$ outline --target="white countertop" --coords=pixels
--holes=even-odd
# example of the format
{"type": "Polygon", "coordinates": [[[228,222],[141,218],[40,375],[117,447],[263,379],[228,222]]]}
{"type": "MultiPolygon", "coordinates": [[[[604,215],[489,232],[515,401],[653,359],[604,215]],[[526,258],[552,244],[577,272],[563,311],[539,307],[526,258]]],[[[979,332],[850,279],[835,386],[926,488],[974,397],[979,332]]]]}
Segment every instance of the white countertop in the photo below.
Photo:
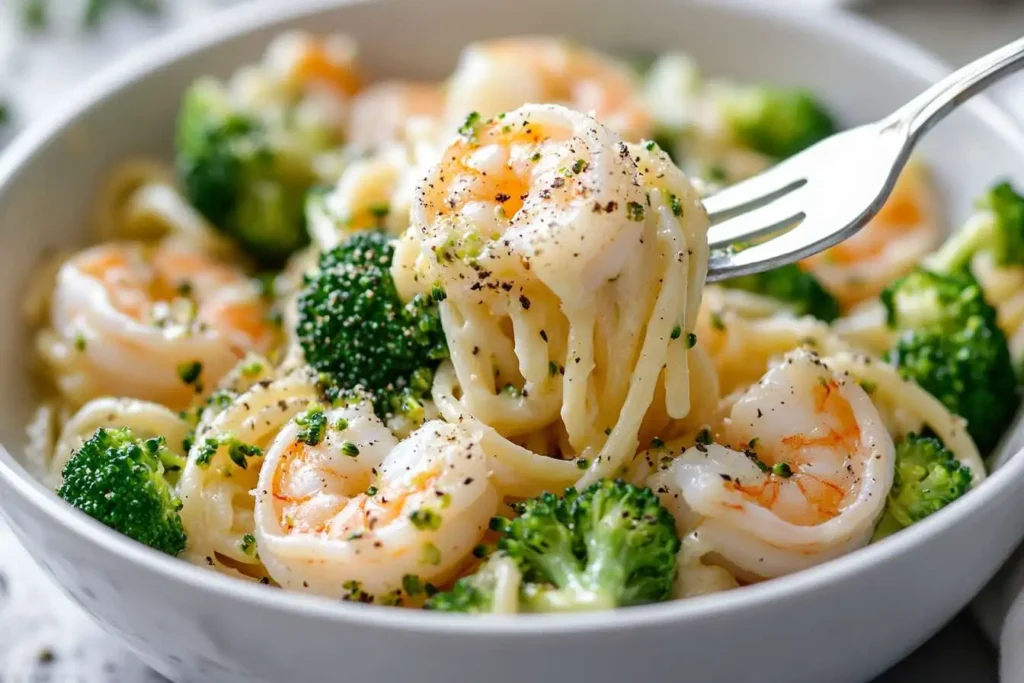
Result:
{"type": "MultiPolygon", "coordinates": [[[[40,572],[0,522],[0,683],[153,683],[164,679],[147,669],[96,626],[79,609],[66,600],[40,572]]],[[[145,39],[206,11],[211,2],[200,0],[167,0],[168,11],[162,20],[148,24],[126,16],[113,18],[99,36],[76,36],[70,31],[58,31],[53,39],[20,42],[13,39],[14,25],[10,15],[15,1],[0,2],[0,91],[11,96],[17,107],[16,122],[40,112],[83,77],[145,39]]],[[[879,0],[865,5],[861,12],[906,34],[956,65],[1024,33],[1024,2],[1009,0],[879,0]]],[[[968,616],[962,614],[928,643],[874,683],[993,683],[997,680],[995,654],[968,616]]],[[[1024,75],[998,89],[996,99],[1024,120],[1024,75]]],[[[59,0],[52,5],[75,6],[79,0],[59,0]]]]}

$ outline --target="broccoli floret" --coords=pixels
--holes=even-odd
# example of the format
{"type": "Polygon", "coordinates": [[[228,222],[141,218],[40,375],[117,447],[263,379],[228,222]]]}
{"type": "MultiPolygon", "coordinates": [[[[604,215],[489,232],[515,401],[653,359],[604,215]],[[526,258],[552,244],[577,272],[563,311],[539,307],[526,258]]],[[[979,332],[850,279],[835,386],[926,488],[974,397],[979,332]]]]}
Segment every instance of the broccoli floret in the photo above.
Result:
{"type": "Polygon", "coordinates": [[[997,323],[995,310],[985,301],[981,288],[968,271],[944,274],[917,269],[889,287],[882,295],[890,326],[902,332],[887,356],[903,377],[914,381],[938,399],[951,411],[967,420],[969,432],[983,454],[990,451],[1008,426],[1018,405],[1017,384],[1006,338],[997,323]]]}
{"type": "Polygon", "coordinates": [[[883,515],[875,529],[873,540],[877,540],[909,526],[936,512],[966,493],[971,486],[972,474],[969,468],[959,462],[951,452],[937,438],[914,434],[910,434],[896,446],[894,478],[883,515]]]}
{"type": "Polygon", "coordinates": [[[219,83],[207,79],[196,82],[186,94],[179,117],[176,144],[176,167],[186,197],[213,225],[238,241],[242,247],[264,264],[279,265],[290,254],[308,242],[304,216],[305,194],[316,180],[311,163],[311,154],[281,131],[272,129],[266,122],[236,106],[219,83]]]}
{"type": "Polygon", "coordinates": [[[424,609],[447,612],[470,613],[492,613],[493,583],[493,577],[482,572],[478,572],[458,580],[451,590],[436,594],[424,604],[424,609]]]}
{"type": "MultiPolygon", "coordinates": [[[[458,580],[449,591],[437,593],[428,599],[424,605],[424,609],[449,612],[472,613],[495,613],[495,592],[502,589],[510,589],[518,593],[521,577],[515,562],[502,553],[493,554],[475,573],[458,580]]],[[[517,603],[504,607],[514,609],[517,603]]]]}
{"type": "Polygon", "coordinates": [[[724,287],[738,289],[774,298],[785,304],[797,316],[810,315],[826,322],[831,322],[839,317],[840,309],[837,301],[819,282],[812,274],[802,269],[797,264],[791,264],[769,271],[730,279],[721,283],[724,287]]]}
{"type": "Polygon", "coordinates": [[[944,273],[918,268],[891,284],[880,296],[887,313],[887,321],[890,326],[899,330],[934,328],[946,333],[953,333],[961,329],[965,321],[973,317],[994,317],[995,313],[991,306],[985,301],[982,290],[971,274],[963,271],[944,273]]]}
{"type": "Polygon", "coordinates": [[[812,94],[800,89],[788,89],[764,85],[758,85],[733,89],[723,96],[720,102],[721,111],[734,138],[742,145],[778,160],[784,159],[797,153],[836,132],[837,127],[833,119],[823,106],[812,94]]]}
{"type": "Polygon", "coordinates": [[[430,295],[418,295],[406,304],[400,300],[390,269],[395,247],[387,235],[379,231],[356,232],[344,243],[322,255],[317,273],[308,278],[298,300],[298,337],[307,361],[321,374],[321,384],[330,400],[354,394],[368,394],[373,401],[377,414],[383,418],[397,414],[416,416],[422,413],[421,400],[428,394],[434,370],[448,352],[437,306],[444,294],[439,289],[430,295]]]}
{"type": "Polygon", "coordinates": [[[492,528],[502,533],[497,547],[520,566],[524,582],[521,592],[521,610],[536,612],[607,609],[667,600],[671,596],[676,574],[676,557],[680,544],[673,518],[650,489],[637,487],[620,480],[603,480],[582,491],[570,488],[561,497],[548,493],[515,505],[516,519],[494,518],[492,528]]]}
{"type": "Polygon", "coordinates": [[[175,556],[185,548],[186,536],[179,513],[181,504],[168,480],[184,466],[184,458],[168,450],[164,438],[142,440],[135,437],[128,428],[114,429],[100,428],[68,461],[63,470],[63,482],[57,491],[60,497],[92,517],[123,534],[155,549],[175,556]]]}
{"type": "Polygon", "coordinates": [[[1024,198],[1007,182],[996,185],[987,192],[977,204],[982,213],[949,239],[929,260],[929,267],[944,272],[951,272],[968,267],[973,256],[981,251],[991,253],[996,264],[1003,266],[1024,266],[1024,198]]]}

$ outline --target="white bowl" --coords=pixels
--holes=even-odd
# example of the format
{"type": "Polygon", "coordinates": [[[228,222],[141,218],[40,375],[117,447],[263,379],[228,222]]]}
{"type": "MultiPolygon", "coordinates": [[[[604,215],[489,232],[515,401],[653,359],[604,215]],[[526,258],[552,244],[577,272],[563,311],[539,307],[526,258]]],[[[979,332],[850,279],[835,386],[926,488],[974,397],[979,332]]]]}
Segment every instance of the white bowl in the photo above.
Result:
{"type": "MultiPolygon", "coordinates": [[[[0,332],[0,437],[14,455],[0,452],[0,501],[3,512],[30,552],[72,597],[159,671],[178,681],[437,681],[619,681],[637,678],[738,683],[844,683],[874,676],[918,645],[970,600],[1024,534],[1024,458],[1013,458],[978,489],[948,509],[889,540],[803,573],[719,595],[600,614],[507,618],[473,618],[330,602],[230,579],[138,546],[65,505],[31,477],[18,460],[34,392],[30,380],[27,335],[19,321],[20,297],[29,274],[44,248],[85,240],[84,219],[100,180],[116,160],[138,154],[168,155],[180,93],[202,73],[224,74],[257,57],[271,36],[286,28],[347,31],[359,39],[374,74],[437,77],[449,71],[461,46],[471,39],[523,32],[563,33],[600,48],[629,54],[681,49],[691,52],[710,72],[805,85],[822,95],[848,125],[884,114],[945,71],[924,53],[876,27],[848,16],[805,13],[743,2],[651,0],[519,0],[497,3],[468,0],[383,0],[371,4],[293,0],[241,8],[135,55],[18,139],[0,159],[0,279],[0,319],[9,321],[0,332]]],[[[996,177],[1021,178],[1024,145],[1016,129],[989,104],[977,101],[929,135],[924,145],[954,220],[964,217],[974,196],[996,177]]]]}

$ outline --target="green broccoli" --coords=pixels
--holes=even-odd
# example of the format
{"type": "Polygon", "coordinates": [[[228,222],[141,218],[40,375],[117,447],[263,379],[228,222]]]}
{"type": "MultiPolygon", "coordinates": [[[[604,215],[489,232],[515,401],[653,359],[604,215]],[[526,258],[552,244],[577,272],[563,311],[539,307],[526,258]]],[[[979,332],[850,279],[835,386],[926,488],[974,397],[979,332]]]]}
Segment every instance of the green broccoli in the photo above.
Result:
{"type": "Polygon", "coordinates": [[[517,585],[511,586],[518,592],[521,577],[515,562],[502,553],[495,553],[471,575],[459,579],[449,591],[437,593],[428,599],[424,605],[424,609],[448,612],[471,613],[495,613],[494,593],[503,581],[511,580],[517,585]]]}
{"type": "Polygon", "coordinates": [[[966,493],[971,486],[972,474],[937,438],[910,433],[896,448],[894,479],[886,504],[885,510],[874,532],[873,540],[878,540],[909,526],[936,512],[966,493]]]}
{"type": "Polygon", "coordinates": [[[448,352],[437,306],[444,295],[438,287],[429,295],[418,295],[405,305],[400,299],[389,269],[395,249],[393,241],[382,231],[357,232],[341,245],[321,256],[318,272],[308,278],[298,300],[297,334],[307,361],[320,373],[322,386],[330,400],[354,394],[369,394],[380,417],[400,414],[414,417],[422,413],[421,399],[428,394],[434,370],[448,352]]]}
{"type": "Polygon", "coordinates": [[[317,180],[312,167],[311,152],[286,131],[279,130],[233,103],[222,85],[205,78],[195,83],[186,94],[179,117],[176,144],[176,167],[185,195],[198,211],[216,227],[236,239],[242,247],[264,264],[276,265],[308,242],[304,214],[306,192],[317,180]]]}
{"type": "Polygon", "coordinates": [[[57,492],[61,498],[104,524],[137,541],[171,555],[178,555],[186,546],[186,536],[179,513],[181,505],[168,478],[175,478],[185,463],[185,459],[169,450],[163,438],[137,439],[128,428],[106,429],[100,428],[68,461],[63,470],[63,482],[57,492]]]}
{"type": "Polygon", "coordinates": [[[948,409],[966,420],[969,432],[983,453],[990,452],[1008,426],[1018,405],[1017,384],[1006,338],[998,326],[995,311],[985,300],[981,288],[969,272],[937,273],[919,268],[892,284],[881,296],[887,312],[889,325],[901,332],[887,356],[904,378],[913,380],[943,403],[948,409]]]}
{"type": "Polygon", "coordinates": [[[840,309],[837,301],[819,282],[812,274],[802,269],[795,263],[764,272],[730,279],[721,283],[724,287],[738,289],[770,297],[784,303],[791,312],[798,316],[810,315],[826,322],[831,322],[840,316],[840,309]]]}
{"type": "Polygon", "coordinates": [[[502,533],[497,548],[520,566],[524,581],[520,594],[520,610],[528,612],[598,610],[662,601],[671,597],[676,574],[676,557],[680,544],[673,518],[650,489],[637,487],[620,480],[603,480],[582,491],[570,488],[561,497],[548,493],[514,505],[518,516],[512,520],[496,517],[491,528],[502,533]]]}
{"type": "Polygon", "coordinates": [[[1009,183],[1003,182],[992,187],[977,204],[982,213],[949,239],[928,261],[929,267],[944,272],[951,272],[968,267],[973,256],[981,251],[991,253],[996,264],[1003,266],[1024,266],[1024,199],[1009,183]]]}
{"type": "Polygon", "coordinates": [[[837,127],[833,119],[823,106],[812,94],[800,89],[789,89],[765,85],[756,85],[732,89],[722,96],[719,105],[727,126],[738,143],[777,160],[785,159],[837,132],[837,127]]]}

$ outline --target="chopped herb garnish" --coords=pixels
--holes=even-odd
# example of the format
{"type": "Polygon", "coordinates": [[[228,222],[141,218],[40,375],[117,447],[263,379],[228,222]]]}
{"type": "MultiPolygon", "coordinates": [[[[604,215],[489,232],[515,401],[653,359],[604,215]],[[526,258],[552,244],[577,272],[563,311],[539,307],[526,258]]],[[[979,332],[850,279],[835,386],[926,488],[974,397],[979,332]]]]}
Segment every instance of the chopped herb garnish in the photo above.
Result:
{"type": "Polygon", "coordinates": [[[576,159],[572,166],[572,170],[574,174],[579,174],[586,170],[589,166],[588,162],[583,159],[576,159]]]}
{"type": "Polygon", "coordinates": [[[302,428],[297,435],[298,440],[310,446],[316,446],[321,443],[326,432],[327,422],[323,407],[319,405],[314,405],[296,418],[296,424],[302,428]]]}
{"type": "Polygon", "coordinates": [[[202,467],[206,466],[211,462],[212,458],[216,453],[220,445],[219,440],[212,438],[205,439],[197,452],[196,459],[196,464],[202,467]]]}
{"type": "Polygon", "coordinates": [[[711,433],[709,428],[705,427],[700,430],[696,436],[695,440],[697,444],[710,445],[713,441],[711,433]]]}
{"type": "Polygon", "coordinates": [[[341,453],[349,457],[357,457],[360,453],[358,446],[354,443],[350,441],[345,441],[341,446],[341,453]]]}
{"type": "Polygon", "coordinates": [[[441,560],[441,553],[437,546],[429,542],[423,545],[420,558],[421,563],[436,566],[440,564],[441,560]]]}
{"type": "Polygon", "coordinates": [[[627,209],[627,217],[632,221],[639,222],[644,220],[645,213],[645,209],[643,205],[637,202],[631,202],[633,201],[627,203],[626,207],[627,209]]]}
{"type": "Polygon", "coordinates": [[[669,204],[674,216],[679,217],[683,216],[683,208],[681,203],[677,195],[670,193],[669,196],[669,204]]]}
{"type": "Polygon", "coordinates": [[[586,470],[589,466],[589,460],[585,458],[578,458],[576,461],[576,465],[578,469],[582,470],[586,470]]]}
{"type": "Polygon", "coordinates": [[[697,340],[697,335],[693,333],[689,333],[687,337],[687,348],[692,348],[696,346],[697,340]]]}
{"type": "Polygon", "coordinates": [[[428,508],[419,508],[408,515],[411,522],[418,530],[435,530],[439,528],[442,520],[440,515],[428,508]]]}
{"type": "Polygon", "coordinates": [[[411,574],[407,574],[402,577],[402,585],[403,589],[408,595],[413,596],[419,595],[424,589],[423,583],[419,576],[411,574]]]}
{"type": "Polygon", "coordinates": [[[260,456],[263,454],[262,450],[256,446],[244,443],[233,437],[228,445],[228,451],[229,459],[241,469],[247,469],[247,459],[251,457],[260,456]]]}
{"type": "Polygon", "coordinates": [[[773,474],[784,478],[788,478],[792,476],[793,472],[790,466],[783,461],[772,466],[771,470],[773,474]]]}
{"type": "Polygon", "coordinates": [[[246,533],[242,538],[240,545],[242,552],[251,557],[257,557],[257,545],[255,537],[251,533],[246,533]]]}
{"type": "Polygon", "coordinates": [[[475,138],[482,122],[482,118],[479,112],[474,111],[467,116],[463,124],[459,127],[458,132],[462,135],[468,138],[475,138]]]}
{"type": "Polygon", "coordinates": [[[366,592],[359,581],[353,580],[343,582],[342,587],[346,590],[346,594],[341,597],[343,601],[366,603],[373,603],[373,596],[366,592]]]}
{"type": "Polygon", "coordinates": [[[227,447],[230,460],[242,469],[247,469],[247,458],[264,455],[262,449],[250,444],[246,444],[237,438],[234,434],[229,433],[213,437],[206,437],[198,447],[195,458],[196,464],[202,467],[208,466],[213,458],[222,447],[227,447]]]}
{"type": "Polygon", "coordinates": [[[197,384],[203,369],[202,363],[198,361],[193,361],[180,364],[177,369],[180,379],[186,384],[192,385],[197,384]]]}
{"type": "Polygon", "coordinates": [[[682,329],[680,325],[675,325],[671,332],[670,337],[673,340],[679,339],[682,333],[682,329]]]}
{"type": "Polygon", "coordinates": [[[263,371],[264,367],[260,361],[253,360],[242,365],[241,372],[244,377],[251,378],[259,375],[263,371]]]}
{"type": "Polygon", "coordinates": [[[757,456],[753,451],[747,451],[745,454],[762,472],[767,473],[771,472],[771,468],[759,458],[757,456]]]}

